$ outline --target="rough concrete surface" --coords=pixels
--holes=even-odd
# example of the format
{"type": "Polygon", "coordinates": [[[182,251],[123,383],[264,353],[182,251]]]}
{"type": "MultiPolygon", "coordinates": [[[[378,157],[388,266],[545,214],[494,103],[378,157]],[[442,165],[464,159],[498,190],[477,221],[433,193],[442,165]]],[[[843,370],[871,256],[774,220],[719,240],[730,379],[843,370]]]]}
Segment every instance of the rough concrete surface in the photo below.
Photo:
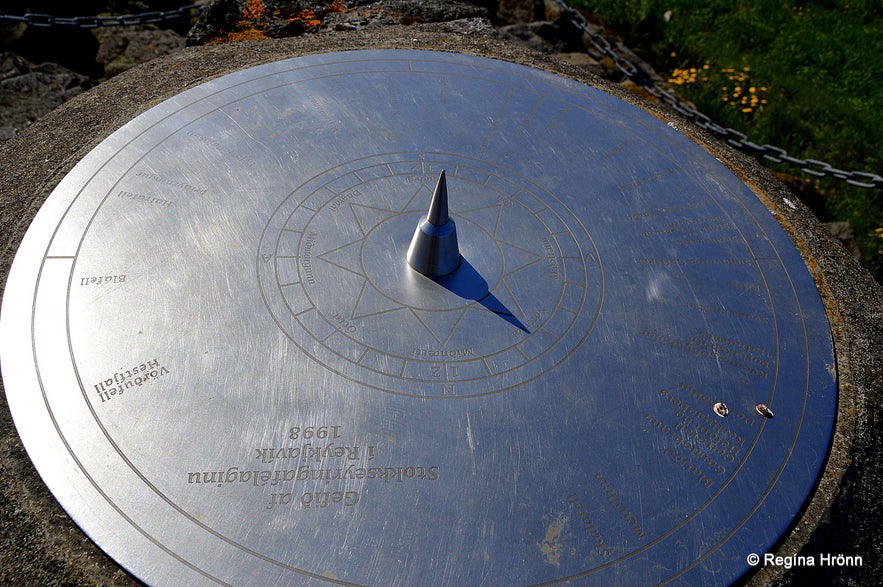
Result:
{"type": "MultiPolygon", "coordinates": [[[[830,316],[836,344],[841,395],[837,431],[829,461],[814,500],[781,547],[780,553],[827,553],[864,556],[861,568],[808,569],[814,578],[828,584],[862,585],[875,583],[883,570],[883,546],[875,538],[883,516],[883,460],[882,423],[876,413],[883,390],[883,291],[873,279],[792,194],[754,162],[652,106],[643,105],[661,117],[674,119],[678,127],[709,147],[751,185],[794,238],[818,284],[830,316]]],[[[4,284],[12,258],[31,219],[60,179],[108,134],[151,106],[201,82],[248,66],[309,53],[368,48],[399,48],[456,51],[520,62],[593,83],[634,103],[637,99],[575,66],[524,48],[499,36],[491,27],[468,27],[447,23],[384,26],[367,30],[325,31],[289,39],[237,42],[184,49],[130,70],[69,101],[0,146],[0,279],[4,284]]],[[[17,436],[4,400],[0,414],[0,517],[0,585],[47,586],[129,586],[138,584],[86,538],[61,509],[33,469],[17,436]]],[[[809,584],[801,569],[782,576],[775,569],[761,569],[753,583],[809,584]]]]}

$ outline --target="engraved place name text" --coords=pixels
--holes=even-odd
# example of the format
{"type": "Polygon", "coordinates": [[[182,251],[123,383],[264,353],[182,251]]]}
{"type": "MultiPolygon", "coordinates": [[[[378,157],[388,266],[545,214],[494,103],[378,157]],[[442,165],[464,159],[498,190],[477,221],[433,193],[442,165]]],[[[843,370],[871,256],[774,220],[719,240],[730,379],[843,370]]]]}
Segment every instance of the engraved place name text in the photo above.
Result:
{"type": "Polygon", "coordinates": [[[173,180],[151,172],[140,171],[135,174],[136,176],[153,182],[172,187],[185,191],[193,192],[202,195],[207,193],[207,188],[193,185],[182,181],[173,180]]]}
{"type": "Polygon", "coordinates": [[[720,216],[712,216],[714,217],[696,218],[661,223],[663,228],[652,231],[647,231],[639,234],[643,237],[679,235],[690,233],[716,231],[728,229],[730,225],[729,221],[726,217],[720,216]]]}
{"type": "Polygon", "coordinates": [[[592,545],[595,552],[603,558],[608,558],[611,554],[606,542],[591,513],[585,507],[579,494],[571,494],[566,498],[573,509],[575,517],[578,519],[583,531],[593,540],[592,545]]]}
{"type": "Polygon", "coordinates": [[[625,523],[633,536],[639,540],[643,540],[646,536],[644,530],[618,491],[613,486],[609,480],[601,473],[597,472],[594,477],[604,496],[615,511],[625,523]]]}
{"type": "Polygon", "coordinates": [[[100,285],[104,285],[122,283],[126,283],[126,277],[125,273],[120,275],[114,275],[94,276],[82,277],[80,281],[80,286],[100,285]]]}
{"type": "Polygon", "coordinates": [[[93,388],[102,402],[106,402],[127,392],[152,383],[159,378],[168,374],[169,370],[160,364],[159,359],[154,359],[125,370],[122,368],[111,376],[93,385],[93,388]]]}
{"type": "Polygon", "coordinates": [[[356,326],[337,312],[330,315],[335,323],[337,328],[342,331],[350,334],[354,334],[359,330],[356,326]]]}
{"type": "Polygon", "coordinates": [[[714,361],[718,364],[723,364],[733,367],[762,379],[768,380],[771,357],[771,353],[763,348],[746,344],[740,341],[719,336],[709,333],[699,333],[685,339],[673,338],[654,330],[646,330],[639,333],[659,344],[672,347],[714,361]]]}
{"type": "Polygon", "coordinates": [[[115,197],[122,199],[126,199],[138,202],[166,207],[170,207],[174,204],[172,201],[157,197],[125,190],[116,191],[115,197]]]}
{"type": "Polygon", "coordinates": [[[545,308],[540,308],[534,312],[531,316],[524,321],[524,328],[517,328],[512,331],[512,336],[516,339],[520,339],[530,334],[535,328],[544,318],[548,314],[548,310],[545,308]]]}
{"type": "Polygon", "coordinates": [[[543,250],[548,263],[550,279],[557,281],[560,277],[560,271],[559,264],[552,245],[548,238],[543,238],[542,241],[543,250]]]}
{"type": "Polygon", "coordinates": [[[417,347],[413,349],[413,356],[418,357],[432,357],[436,358],[440,357],[455,358],[461,358],[475,355],[474,348],[470,347],[459,349],[433,349],[417,347]]]}
{"type": "Polygon", "coordinates": [[[198,140],[202,143],[210,146],[223,155],[237,160],[250,167],[255,165],[255,160],[251,157],[245,154],[236,151],[227,147],[217,140],[211,137],[202,134],[194,130],[189,130],[186,135],[198,140]]]}
{"type": "Polygon", "coordinates": [[[312,263],[313,251],[318,235],[318,233],[312,231],[308,233],[304,246],[303,254],[300,258],[300,262],[303,269],[308,284],[313,285],[315,284],[315,280],[312,263]]]}
{"type": "Polygon", "coordinates": [[[356,189],[351,191],[343,193],[339,195],[333,200],[329,206],[329,209],[333,212],[337,212],[341,206],[351,199],[358,198],[362,193],[360,190],[356,189]]]}
{"type": "MultiPolygon", "coordinates": [[[[670,409],[673,418],[645,413],[643,417],[646,424],[645,430],[654,430],[672,444],[667,446],[654,443],[663,455],[691,476],[702,487],[711,488],[718,479],[725,477],[728,471],[743,453],[747,441],[733,427],[731,423],[724,421],[709,409],[715,400],[689,386],[680,383],[677,388],[678,394],[663,388],[659,390],[658,396],[670,409]],[[705,405],[704,409],[695,407],[688,399],[683,398],[687,395],[705,405]]],[[[737,411],[733,411],[731,420],[752,427],[754,422],[737,411]]]]}
{"type": "Polygon", "coordinates": [[[671,207],[661,208],[633,214],[626,216],[626,220],[631,221],[645,219],[657,216],[683,212],[706,206],[708,205],[708,201],[702,200],[683,205],[671,207]]]}
{"type": "Polygon", "coordinates": [[[322,102],[315,96],[310,95],[308,98],[310,102],[328,128],[333,132],[338,132],[340,128],[336,121],[328,113],[322,102]]]}
{"type": "Polygon", "coordinates": [[[264,464],[287,460],[313,460],[318,463],[327,460],[344,458],[353,461],[357,461],[363,458],[370,461],[375,458],[376,446],[342,445],[336,445],[332,443],[319,444],[307,443],[299,446],[295,446],[260,448],[255,449],[255,458],[264,464]]]}

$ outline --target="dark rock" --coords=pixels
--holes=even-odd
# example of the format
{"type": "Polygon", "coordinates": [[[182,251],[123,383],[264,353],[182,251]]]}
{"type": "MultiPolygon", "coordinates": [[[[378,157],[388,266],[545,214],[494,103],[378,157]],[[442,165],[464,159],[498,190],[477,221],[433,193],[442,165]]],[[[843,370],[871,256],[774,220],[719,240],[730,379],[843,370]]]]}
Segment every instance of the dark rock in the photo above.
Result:
{"type": "Polygon", "coordinates": [[[827,211],[825,198],[810,180],[787,173],[777,172],[773,174],[788,187],[820,220],[824,221],[829,220],[827,211]]]}
{"type": "Polygon", "coordinates": [[[95,58],[103,67],[105,78],[112,77],[127,69],[169,53],[184,46],[185,42],[185,37],[171,30],[162,30],[147,26],[138,27],[98,28],[93,33],[100,43],[95,58]]]}
{"type": "Polygon", "coordinates": [[[545,8],[542,0],[499,0],[495,11],[496,23],[499,26],[505,26],[523,23],[527,23],[539,20],[545,20],[544,16],[545,8]]]}
{"type": "Polygon", "coordinates": [[[62,103],[79,94],[93,85],[89,78],[59,65],[50,63],[39,65],[32,65],[17,55],[7,52],[0,54],[0,140],[6,140],[15,135],[17,131],[45,115],[62,103]]]}
{"type": "Polygon", "coordinates": [[[861,260],[861,252],[856,239],[854,229],[850,223],[845,221],[825,223],[827,227],[830,231],[850,252],[855,259],[861,260]]]}
{"type": "Polygon", "coordinates": [[[469,18],[465,19],[459,19],[445,22],[441,30],[462,35],[472,35],[481,34],[486,35],[493,34],[495,30],[492,24],[488,19],[482,18],[469,18]]]}
{"type": "Polygon", "coordinates": [[[318,27],[326,14],[342,10],[343,6],[339,1],[327,0],[316,2],[308,2],[297,0],[263,0],[256,2],[249,0],[213,0],[197,24],[188,34],[187,45],[194,46],[214,42],[257,39],[262,38],[282,38],[301,35],[308,30],[318,27]]]}
{"type": "Polygon", "coordinates": [[[241,12],[237,0],[213,0],[203,12],[199,20],[189,32],[185,43],[189,46],[203,45],[232,31],[241,17],[241,12]]]}
{"type": "Polygon", "coordinates": [[[527,23],[521,23],[500,27],[500,32],[504,35],[520,42],[531,49],[545,53],[552,53],[573,52],[583,48],[573,43],[572,39],[568,39],[563,35],[560,27],[551,22],[545,21],[536,21],[527,23]]]}
{"type": "Polygon", "coordinates": [[[401,15],[401,24],[411,24],[417,22],[446,22],[470,18],[489,18],[489,14],[486,9],[473,3],[459,2],[449,2],[438,0],[432,0],[428,2],[420,2],[413,0],[385,0],[379,3],[385,11],[395,14],[401,15]]]}
{"type": "Polygon", "coordinates": [[[65,27],[27,27],[15,41],[7,45],[7,50],[14,52],[32,63],[54,62],[83,75],[96,78],[103,74],[103,69],[94,58],[98,47],[98,42],[89,30],[65,27]]]}
{"type": "Polygon", "coordinates": [[[584,52],[577,51],[575,52],[563,52],[555,56],[561,60],[583,69],[593,74],[603,77],[608,73],[601,63],[584,52]]]}
{"type": "Polygon", "coordinates": [[[194,46],[221,40],[251,39],[264,37],[277,38],[297,36],[310,30],[327,29],[339,31],[360,29],[369,26],[383,26],[393,24],[435,23],[474,18],[489,18],[490,14],[486,8],[475,3],[437,0],[422,2],[415,0],[385,0],[367,5],[360,3],[348,8],[338,1],[302,2],[298,0],[265,0],[255,7],[244,0],[213,0],[199,22],[188,34],[187,45],[194,46]]]}

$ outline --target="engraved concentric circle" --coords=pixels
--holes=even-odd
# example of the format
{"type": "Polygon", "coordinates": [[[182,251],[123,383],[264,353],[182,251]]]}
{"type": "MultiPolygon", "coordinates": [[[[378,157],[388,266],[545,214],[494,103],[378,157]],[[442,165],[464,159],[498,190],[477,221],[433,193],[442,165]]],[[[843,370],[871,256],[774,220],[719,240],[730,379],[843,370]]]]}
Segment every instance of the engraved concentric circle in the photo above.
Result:
{"type": "Polygon", "coordinates": [[[472,397],[512,389],[555,367],[582,344],[596,320],[602,300],[603,278],[597,251],[582,223],[556,198],[517,174],[482,161],[446,154],[396,153],[348,162],[319,175],[294,190],[276,210],[263,233],[257,266],[266,306],[287,336],[318,363],[359,383],[396,394],[423,397],[472,397]],[[452,275],[431,279],[409,268],[404,255],[413,232],[427,207],[440,170],[447,174],[452,216],[457,226],[463,262],[452,275]]]}

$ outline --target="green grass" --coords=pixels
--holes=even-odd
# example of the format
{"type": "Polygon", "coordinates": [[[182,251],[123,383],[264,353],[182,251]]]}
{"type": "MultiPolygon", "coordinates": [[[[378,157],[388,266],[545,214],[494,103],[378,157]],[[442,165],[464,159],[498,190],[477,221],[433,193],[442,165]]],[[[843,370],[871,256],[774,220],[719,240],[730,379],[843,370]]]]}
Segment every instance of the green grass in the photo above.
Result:
{"type": "MultiPolygon", "coordinates": [[[[770,0],[575,0],[572,4],[599,19],[664,76],[668,76],[676,92],[720,124],[745,132],[754,143],[779,145],[795,158],[824,160],[839,169],[883,174],[883,3],[878,0],[818,0],[799,3],[770,0]]],[[[810,179],[824,197],[824,205],[815,211],[825,220],[847,220],[854,226],[865,266],[883,283],[883,229],[883,189],[862,189],[834,179],[810,179]]],[[[794,166],[777,166],[778,171],[801,175],[794,166]]]]}

